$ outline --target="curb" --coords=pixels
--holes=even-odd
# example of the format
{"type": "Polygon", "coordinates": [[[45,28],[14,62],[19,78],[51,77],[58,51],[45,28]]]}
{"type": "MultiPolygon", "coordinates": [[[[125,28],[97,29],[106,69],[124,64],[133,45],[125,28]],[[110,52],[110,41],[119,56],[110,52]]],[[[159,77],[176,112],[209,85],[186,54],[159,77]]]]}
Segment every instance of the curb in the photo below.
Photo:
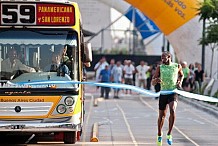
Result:
{"type": "Polygon", "coordinates": [[[94,123],[93,125],[91,138],[90,141],[91,142],[97,142],[100,140],[97,138],[98,132],[98,123],[94,123]]]}
{"type": "Polygon", "coordinates": [[[213,105],[211,105],[207,103],[193,99],[188,99],[181,96],[179,96],[180,101],[184,102],[185,103],[193,106],[199,109],[212,115],[215,116],[216,119],[218,116],[218,107],[217,107],[213,105]]]}

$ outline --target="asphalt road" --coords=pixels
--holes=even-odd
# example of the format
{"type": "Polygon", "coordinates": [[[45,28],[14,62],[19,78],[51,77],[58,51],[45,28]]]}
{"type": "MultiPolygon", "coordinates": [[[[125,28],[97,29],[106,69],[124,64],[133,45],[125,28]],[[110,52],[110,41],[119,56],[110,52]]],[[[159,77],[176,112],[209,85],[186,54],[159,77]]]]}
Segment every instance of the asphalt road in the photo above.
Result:
{"type": "MultiPolygon", "coordinates": [[[[122,94],[119,99],[114,99],[112,98],[105,100],[103,98],[99,98],[99,90],[97,92],[95,87],[89,87],[86,94],[85,106],[86,112],[84,130],[83,136],[81,137],[81,141],[76,143],[75,146],[156,146],[157,124],[157,117],[158,101],[152,98],[148,98],[141,95],[138,95],[135,93],[131,95],[122,94]],[[92,134],[92,128],[94,123],[98,123],[98,136],[99,142],[90,142],[90,138],[92,134]],[[98,106],[93,106],[94,100],[98,97],[98,106]]],[[[177,116],[175,125],[173,130],[173,134],[174,146],[218,146],[218,118],[203,111],[198,109],[195,107],[186,103],[179,101],[177,112],[177,116]]],[[[65,145],[61,142],[54,143],[26,144],[29,146],[50,145],[57,146],[61,146],[65,145]]],[[[163,146],[167,146],[165,134],[166,135],[168,124],[167,118],[164,123],[163,134],[164,132],[163,146]]]]}
{"type": "MultiPolygon", "coordinates": [[[[99,102],[97,107],[91,107],[92,100],[88,98],[86,102],[90,103],[90,109],[88,117],[89,126],[85,127],[89,134],[91,130],[90,128],[92,123],[99,122],[99,142],[95,144],[85,143],[81,143],[81,145],[110,145],[141,146],[145,145],[152,146],[156,146],[157,122],[157,117],[158,101],[152,98],[149,98],[138,95],[124,95],[119,99],[115,99],[103,100],[99,102]]],[[[177,110],[177,114],[176,123],[173,131],[174,143],[173,145],[178,146],[214,146],[218,145],[218,141],[217,137],[218,133],[218,119],[211,115],[207,113],[181,101],[179,103],[177,110]]],[[[168,122],[166,118],[163,130],[164,136],[166,134],[168,127],[168,122]]],[[[83,142],[89,141],[90,135],[86,134],[83,138],[83,142]]],[[[165,136],[164,138],[163,145],[167,145],[165,136]]],[[[97,98],[97,95],[93,96],[97,98]]]]}

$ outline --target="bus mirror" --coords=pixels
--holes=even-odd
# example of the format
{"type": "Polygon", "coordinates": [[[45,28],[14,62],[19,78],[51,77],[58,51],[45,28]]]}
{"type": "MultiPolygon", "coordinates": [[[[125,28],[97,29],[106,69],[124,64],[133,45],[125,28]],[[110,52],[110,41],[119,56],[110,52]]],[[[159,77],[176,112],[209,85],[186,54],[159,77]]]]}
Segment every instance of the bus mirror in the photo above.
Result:
{"type": "Polygon", "coordinates": [[[83,56],[84,54],[83,61],[85,63],[92,62],[92,54],[91,43],[84,43],[83,46],[84,52],[83,56]]]}

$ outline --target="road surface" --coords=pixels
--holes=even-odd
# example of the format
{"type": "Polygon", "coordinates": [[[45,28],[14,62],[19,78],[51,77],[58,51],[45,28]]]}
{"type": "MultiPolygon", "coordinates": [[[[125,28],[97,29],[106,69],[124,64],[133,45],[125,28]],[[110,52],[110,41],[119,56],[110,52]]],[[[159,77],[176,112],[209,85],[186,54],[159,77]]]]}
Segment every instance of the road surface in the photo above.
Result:
{"type": "MultiPolygon", "coordinates": [[[[88,86],[86,95],[85,106],[86,111],[85,118],[84,132],[80,142],[76,142],[75,146],[156,146],[157,125],[158,107],[158,100],[134,93],[131,95],[121,93],[120,99],[113,99],[111,94],[111,98],[106,100],[99,97],[99,90],[96,91],[96,88],[88,86]],[[90,142],[90,138],[92,134],[92,128],[94,123],[98,123],[98,136],[99,142],[90,142]],[[94,100],[97,98],[99,98],[98,102],[98,106],[93,106],[94,100]]],[[[183,102],[180,100],[178,105],[177,112],[177,116],[175,126],[173,130],[173,136],[174,146],[214,146],[218,145],[218,118],[203,111],[193,106],[183,102]]],[[[55,146],[61,146],[65,145],[61,142],[57,142],[53,143],[49,142],[43,142],[45,143],[31,144],[25,144],[28,146],[50,145],[55,146]]],[[[168,126],[168,122],[166,118],[163,129],[164,136],[163,141],[163,146],[167,145],[165,136],[167,131],[168,126]]]]}

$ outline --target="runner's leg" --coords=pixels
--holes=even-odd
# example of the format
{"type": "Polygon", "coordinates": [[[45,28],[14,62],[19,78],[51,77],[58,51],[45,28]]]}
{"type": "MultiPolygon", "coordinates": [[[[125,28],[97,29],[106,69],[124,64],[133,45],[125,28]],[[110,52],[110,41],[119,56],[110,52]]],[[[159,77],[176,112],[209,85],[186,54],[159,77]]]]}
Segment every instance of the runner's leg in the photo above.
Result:
{"type": "Polygon", "coordinates": [[[176,115],[175,111],[176,113],[177,101],[173,101],[169,103],[170,116],[169,117],[169,129],[167,135],[170,135],[171,134],[174,123],[175,121],[176,115]]]}
{"type": "Polygon", "coordinates": [[[158,136],[161,136],[162,134],[162,129],[164,122],[165,116],[166,118],[167,108],[164,110],[159,110],[158,124],[158,136]]]}

